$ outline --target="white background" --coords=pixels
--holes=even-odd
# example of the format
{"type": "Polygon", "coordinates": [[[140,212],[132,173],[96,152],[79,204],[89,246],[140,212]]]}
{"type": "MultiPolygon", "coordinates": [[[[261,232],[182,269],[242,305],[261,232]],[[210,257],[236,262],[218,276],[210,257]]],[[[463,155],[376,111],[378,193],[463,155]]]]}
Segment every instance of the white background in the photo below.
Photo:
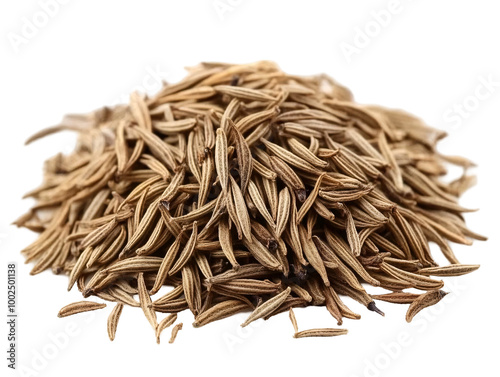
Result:
{"type": "MultiPolygon", "coordinates": [[[[497,289],[499,257],[499,198],[500,48],[499,2],[495,1],[410,0],[392,1],[266,1],[262,0],[180,1],[68,1],[44,17],[39,1],[3,1],[0,7],[0,128],[0,188],[0,314],[6,313],[6,262],[18,262],[19,328],[18,363],[31,373],[10,372],[4,356],[0,357],[0,375],[75,376],[110,373],[127,376],[184,374],[205,376],[254,375],[388,376],[493,375],[498,372],[499,304],[497,289]],[[174,345],[168,344],[170,329],[165,332],[160,347],[140,309],[124,308],[114,343],[107,340],[106,319],[112,306],[93,315],[60,319],[55,316],[61,307],[80,298],[79,291],[66,292],[67,277],[45,273],[32,277],[18,252],[36,237],[29,232],[8,225],[34,203],[21,199],[22,194],[40,183],[43,160],[60,151],[71,152],[74,136],[62,133],[24,148],[23,141],[35,131],[57,123],[65,113],[85,112],[125,100],[129,92],[139,87],[154,93],[161,86],[156,74],[170,82],[182,77],[184,67],[203,61],[249,62],[264,59],[275,60],[288,73],[309,74],[325,72],[352,89],[357,101],[407,109],[450,135],[439,147],[444,153],[464,155],[478,163],[479,184],[464,196],[461,205],[482,209],[466,217],[471,228],[490,237],[488,242],[454,248],[462,263],[480,263],[482,267],[471,275],[445,281],[449,294],[437,307],[420,313],[410,325],[404,321],[406,306],[379,304],[386,313],[385,319],[346,299],[346,303],[363,316],[360,321],[344,320],[350,335],[327,339],[292,339],[292,328],[286,314],[258,323],[243,332],[238,327],[245,315],[194,330],[189,312],[179,316],[185,324],[174,345]],[[466,104],[467,113],[458,116],[453,106],[466,104]],[[35,21],[40,26],[29,34],[24,24],[35,21]],[[483,82],[495,81],[488,91],[483,82]]],[[[336,325],[324,308],[296,309],[300,329],[336,325]]],[[[0,334],[0,355],[5,355],[7,326],[3,325],[0,334]]]]}

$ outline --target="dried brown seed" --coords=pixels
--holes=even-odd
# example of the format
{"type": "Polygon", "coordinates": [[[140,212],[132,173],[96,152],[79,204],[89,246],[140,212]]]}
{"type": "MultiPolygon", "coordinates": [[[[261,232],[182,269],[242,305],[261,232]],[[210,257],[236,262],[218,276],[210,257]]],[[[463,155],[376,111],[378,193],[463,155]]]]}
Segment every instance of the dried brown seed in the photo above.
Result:
{"type": "Polygon", "coordinates": [[[423,294],[418,298],[413,301],[408,309],[406,316],[406,321],[411,322],[415,315],[419,313],[423,309],[429,306],[434,305],[439,302],[442,298],[448,294],[448,293],[441,290],[436,290],[434,291],[430,291],[423,294]]]}
{"type": "Polygon", "coordinates": [[[281,270],[282,268],[279,262],[269,250],[261,243],[257,240],[255,236],[251,235],[250,241],[243,239],[243,243],[257,261],[267,268],[271,270],[281,270]]]}
{"type": "Polygon", "coordinates": [[[84,312],[96,310],[106,307],[106,304],[102,304],[88,301],[79,301],[81,302],[76,302],[68,305],[62,308],[58,313],[58,317],[64,317],[84,312]]]}
{"type": "Polygon", "coordinates": [[[329,287],[330,283],[328,277],[323,261],[319,252],[315,244],[312,239],[308,236],[305,228],[301,225],[299,225],[299,232],[302,249],[308,261],[321,277],[325,286],[329,287]]]}
{"type": "Polygon", "coordinates": [[[190,237],[188,241],[181,252],[177,260],[173,266],[168,273],[170,275],[174,275],[182,269],[192,256],[194,252],[197,241],[198,233],[198,228],[196,220],[193,224],[193,229],[190,237]]]}
{"type": "Polygon", "coordinates": [[[183,324],[182,323],[178,323],[172,330],[172,332],[171,337],[169,341],[170,344],[174,343],[175,340],[179,331],[183,328],[183,324]]]}
{"type": "Polygon", "coordinates": [[[375,299],[392,303],[403,304],[410,304],[421,295],[407,292],[393,292],[388,294],[375,295],[371,295],[371,297],[375,299]]]}
{"type": "Polygon", "coordinates": [[[227,151],[227,138],[225,133],[223,129],[218,128],[216,133],[215,154],[215,165],[218,177],[223,191],[225,192],[227,189],[229,173],[227,151]]]}
{"type": "Polygon", "coordinates": [[[306,192],[304,184],[293,170],[283,161],[276,156],[269,157],[270,163],[272,168],[279,177],[295,194],[300,202],[304,202],[306,198],[306,192]]]}
{"type": "Polygon", "coordinates": [[[423,268],[417,271],[421,275],[444,276],[458,276],[462,275],[467,274],[476,270],[481,266],[477,265],[466,265],[459,264],[455,265],[451,265],[439,267],[433,267],[423,268]]]}
{"type": "Polygon", "coordinates": [[[291,288],[289,286],[287,289],[268,300],[259,306],[255,309],[241,326],[245,327],[252,322],[260,318],[264,317],[268,315],[278,308],[286,299],[291,292],[291,288]]]}
{"type": "Polygon", "coordinates": [[[291,208],[291,197],[288,188],[285,188],[280,191],[278,199],[278,209],[276,217],[276,236],[279,238],[285,229],[287,225],[290,214],[291,208]]]}
{"type": "Polygon", "coordinates": [[[241,229],[243,235],[246,240],[251,240],[251,227],[250,220],[248,212],[241,190],[233,178],[230,175],[231,190],[236,212],[236,217],[241,229]]]}
{"type": "Polygon", "coordinates": [[[109,337],[111,341],[113,341],[115,337],[116,332],[119,319],[123,308],[123,304],[119,303],[113,308],[113,309],[108,318],[107,326],[108,334],[109,337]]]}
{"type": "Polygon", "coordinates": [[[293,308],[290,308],[289,313],[289,317],[292,323],[294,330],[295,333],[299,332],[298,331],[298,327],[295,315],[292,309],[293,308]]]}
{"type": "Polygon", "coordinates": [[[143,311],[146,317],[153,328],[156,332],[157,325],[157,321],[156,312],[152,308],[152,301],[146,286],[144,279],[144,273],[139,273],[137,281],[138,287],[138,291],[140,304],[143,311]]]}
{"type": "Polygon", "coordinates": [[[173,324],[177,319],[177,315],[176,313],[172,313],[164,318],[158,325],[156,329],[156,336],[157,344],[160,344],[160,336],[163,330],[167,328],[173,324]]]}
{"type": "Polygon", "coordinates": [[[271,215],[267,209],[264,201],[259,190],[253,181],[249,181],[248,188],[248,192],[254,204],[259,212],[269,225],[273,228],[275,227],[274,221],[271,215]]]}
{"type": "Polygon", "coordinates": [[[198,315],[195,320],[193,326],[197,328],[218,320],[228,317],[246,310],[249,308],[247,303],[237,300],[226,300],[217,304],[198,315]]]}
{"type": "Polygon", "coordinates": [[[294,338],[317,337],[330,337],[342,335],[346,335],[349,331],[347,329],[343,329],[323,328],[317,328],[319,329],[302,330],[304,331],[297,332],[294,334],[294,338]]]}

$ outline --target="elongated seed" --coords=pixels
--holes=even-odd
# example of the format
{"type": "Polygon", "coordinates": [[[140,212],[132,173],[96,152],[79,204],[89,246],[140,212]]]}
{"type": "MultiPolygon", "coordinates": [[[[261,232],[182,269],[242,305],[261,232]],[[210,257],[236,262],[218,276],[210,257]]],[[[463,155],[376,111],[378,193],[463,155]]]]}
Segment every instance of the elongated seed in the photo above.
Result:
{"type": "Polygon", "coordinates": [[[271,313],[279,307],[286,299],[291,292],[291,288],[289,286],[287,289],[268,300],[259,306],[255,309],[241,326],[245,327],[252,322],[258,319],[266,316],[271,313]]]}
{"type": "Polygon", "coordinates": [[[226,135],[223,129],[219,128],[216,133],[215,154],[215,165],[217,173],[222,189],[224,192],[227,190],[229,171],[228,165],[227,148],[227,140],[226,135]]]}
{"type": "Polygon", "coordinates": [[[171,314],[165,317],[158,325],[156,329],[156,336],[157,344],[160,344],[160,336],[163,330],[167,328],[173,324],[177,319],[177,314],[175,313],[171,313],[171,314]]]}
{"type": "Polygon", "coordinates": [[[210,323],[233,315],[248,309],[248,304],[244,302],[237,300],[226,300],[217,304],[210,308],[206,311],[197,316],[193,325],[195,327],[201,327],[206,325],[210,323]]]}
{"type": "Polygon", "coordinates": [[[242,231],[242,233],[246,240],[251,240],[251,227],[250,220],[247,208],[240,188],[232,177],[230,177],[232,197],[233,198],[236,212],[236,216],[242,231]]]}
{"type": "Polygon", "coordinates": [[[276,217],[276,236],[279,238],[285,229],[288,223],[288,220],[290,216],[291,206],[291,199],[289,191],[286,187],[280,191],[278,199],[278,209],[276,217]]]}
{"type": "Polygon", "coordinates": [[[317,328],[319,329],[302,330],[304,331],[297,332],[294,334],[294,338],[317,337],[330,337],[342,335],[346,335],[349,331],[347,329],[343,329],[323,328],[317,328]]]}
{"type": "Polygon", "coordinates": [[[118,303],[113,309],[108,318],[107,326],[108,334],[109,337],[112,342],[115,338],[115,336],[119,319],[122,311],[123,309],[123,304],[119,303],[118,303]]]}
{"type": "Polygon", "coordinates": [[[179,331],[183,328],[183,324],[182,323],[178,323],[172,330],[171,337],[169,341],[170,344],[174,343],[175,340],[179,331]]]}
{"type": "Polygon", "coordinates": [[[99,303],[87,301],[79,301],[81,302],[76,302],[68,305],[62,308],[58,313],[58,317],[64,317],[84,312],[96,310],[106,307],[106,304],[99,303]]]}
{"type": "Polygon", "coordinates": [[[157,321],[156,312],[151,308],[152,302],[151,298],[147,290],[145,282],[143,273],[139,273],[137,282],[138,286],[138,291],[140,304],[143,311],[147,319],[155,331],[157,327],[157,321]]]}
{"type": "Polygon", "coordinates": [[[435,304],[439,302],[442,298],[448,294],[448,293],[441,290],[430,291],[425,293],[421,295],[411,303],[406,314],[406,321],[411,322],[414,317],[423,309],[427,307],[435,304]]]}
{"type": "Polygon", "coordinates": [[[462,275],[467,274],[476,270],[481,266],[477,265],[463,265],[457,264],[459,265],[452,265],[440,267],[431,267],[425,268],[418,270],[418,273],[423,275],[442,276],[458,276],[462,275]]]}
{"type": "Polygon", "coordinates": [[[292,323],[294,330],[295,335],[298,331],[298,327],[295,315],[292,308],[290,308],[289,313],[289,317],[292,323]]]}

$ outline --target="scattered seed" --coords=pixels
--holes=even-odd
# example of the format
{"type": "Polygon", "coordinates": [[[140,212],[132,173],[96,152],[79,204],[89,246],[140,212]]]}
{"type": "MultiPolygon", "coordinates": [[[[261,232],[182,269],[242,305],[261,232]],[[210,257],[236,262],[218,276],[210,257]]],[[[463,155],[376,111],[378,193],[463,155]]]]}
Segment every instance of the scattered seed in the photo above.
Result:
{"type": "Polygon", "coordinates": [[[81,302],[76,302],[68,305],[62,308],[58,313],[58,317],[64,317],[84,312],[91,311],[104,308],[107,305],[93,302],[85,301],[79,301],[81,302]]]}
{"type": "Polygon", "coordinates": [[[304,331],[297,332],[294,334],[294,338],[317,337],[330,337],[342,335],[346,335],[349,331],[347,329],[343,329],[323,328],[317,328],[319,329],[302,330],[304,331]]]}
{"type": "Polygon", "coordinates": [[[406,321],[411,322],[415,315],[416,315],[423,309],[429,306],[437,304],[442,298],[448,294],[448,293],[441,290],[436,290],[434,291],[430,291],[423,294],[412,302],[409,307],[406,316],[406,321]]]}
{"type": "Polygon", "coordinates": [[[169,341],[170,344],[174,343],[175,340],[180,329],[181,330],[183,328],[183,324],[182,323],[178,323],[172,330],[171,337],[169,341]]]}
{"type": "Polygon", "coordinates": [[[108,335],[111,341],[115,340],[115,336],[119,319],[123,308],[123,304],[119,303],[113,308],[113,309],[108,318],[107,327],[108,331],[108,335]]]}

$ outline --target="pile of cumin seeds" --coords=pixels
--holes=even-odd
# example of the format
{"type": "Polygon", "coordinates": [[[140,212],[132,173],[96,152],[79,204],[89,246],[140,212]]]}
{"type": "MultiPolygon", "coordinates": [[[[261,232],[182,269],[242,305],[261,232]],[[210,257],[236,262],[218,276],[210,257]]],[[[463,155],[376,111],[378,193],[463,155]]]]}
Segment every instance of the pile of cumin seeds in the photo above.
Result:
{"type": "MultiPolygon", "coordinates": [[[[128,105],[100,109],[88,115],[67,115],[60,125],[41,131],[29,139],[28,143],[58,131],[71,130],[79,133],[76,148],[70,155],[58,154],[46,162],[43,185],[25,195],[37,201],[33,208],[14,223],[41,234],[37,240],[21,252],[28,262],[36,262],[31,273],[35,275],[47,269],[69,276],[68,290],[76,286],[86,299],[93,295],[116,304],[108,319],[108,335],[113,341],[123,307],[141,307],[159,343],[161,332],[176,321],[178,311],[191,310],[196,328],[241,312],[250,313],[243,325],[290,310],[296,337],[342,335],[347,329],[322,328],[299,331],[292,308],[324,305],[338,324],[361,317],[345,305],[341,298],[348,295],[371,311],[384,315],[373,300],[409,305],[406,321],[410,321],[421,309],[436,303],[445,295],[440,277],[461,275],[475,270],[480,266],[460,264],[449,242],[470,245],[472,239],[486,240],[466,227],[462,214],[471,211],[458,205],[458,197],[476,182],[468,170],[475,165],[463,157],[440,155],[435,146],[445,134],[424,124],[417,118],[402,111],[355,104],[349,91],[327,76],[303,77],[285,74],[274,63],[265,61],[244,65],[205,63],[190,69],[188,76],[177,84],[166,85],[151,98],[133,92],[128,105]],[[463,175],[449,183],[443,181],[447,163],[463,167],[463,175]],[[430,252],[430,243],[437,244],[450,264],[439,267],[430,252]],[[369,295],[370,286],[385,288],[386,294],[369,295]],[[160,298],[159,290],[166,285],[173,288],[160,298]],[[157,313],[170,313],[160,321],[157,313]]],[[[106,305],[84,300],[61,309],[60,316],[102,308],[106,305]]],[[[171,342],[183,325],[176,324],[171,342]]]]}

